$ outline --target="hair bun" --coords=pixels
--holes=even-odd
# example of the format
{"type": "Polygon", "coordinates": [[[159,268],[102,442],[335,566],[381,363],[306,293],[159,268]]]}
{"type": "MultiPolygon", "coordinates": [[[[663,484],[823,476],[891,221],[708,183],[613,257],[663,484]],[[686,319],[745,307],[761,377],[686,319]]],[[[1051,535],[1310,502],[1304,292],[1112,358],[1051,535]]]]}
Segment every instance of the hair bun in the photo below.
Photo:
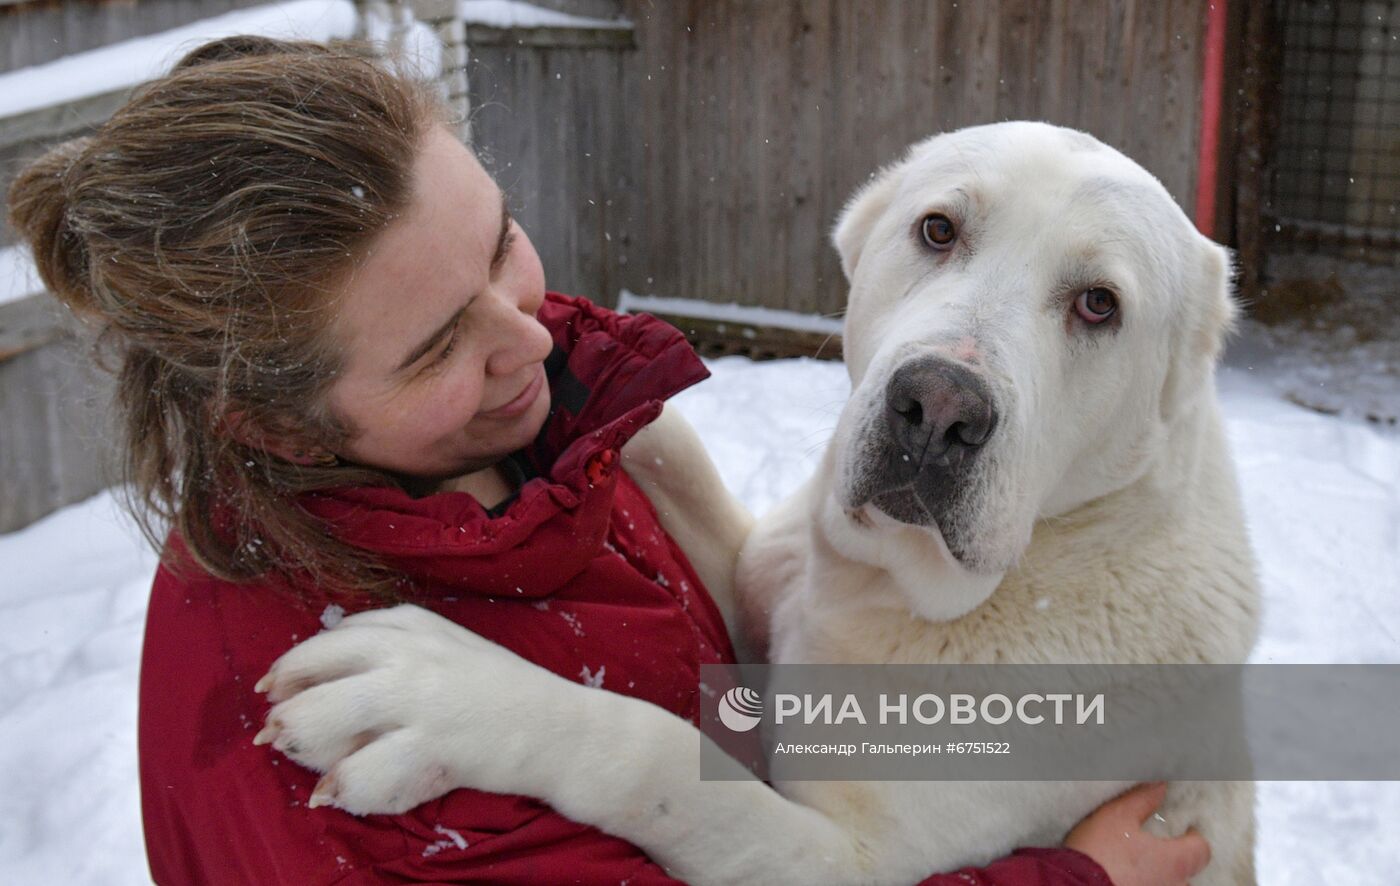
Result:
{"type": "Polygon", "coordinates": [[[190,51],[174,66],[173,71],[178,71],[207,64],[245,58],[289,54],[304,54],[313,49],[324,49],[313,44],[287,41],[247,34],[225,37],[208,42],[190,51]]]}
{"type": "Polygon", "coordinates": [[[96,310],[89,281],[88,252],[81,234],[72,228],[69,218],[69,174],[91,143],[91,138],[83,137],[67,141],[52,148],[22,171],[9,188],[9,218],[12,225],[31,246],[40,277],[51,292],[78,314],[89,314],[96,310]]]}

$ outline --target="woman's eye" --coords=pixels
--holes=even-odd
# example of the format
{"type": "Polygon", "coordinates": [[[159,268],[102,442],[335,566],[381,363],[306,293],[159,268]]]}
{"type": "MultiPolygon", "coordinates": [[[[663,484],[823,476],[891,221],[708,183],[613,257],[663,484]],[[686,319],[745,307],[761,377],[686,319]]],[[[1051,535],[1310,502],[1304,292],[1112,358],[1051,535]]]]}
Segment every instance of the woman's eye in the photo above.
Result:
{"type": "Polygon", "coordinates": [[[957,234],[955,225],[947,216],[940,213],[934,213],[924,217],[921,224],[922,237],[926,245],[936,250],[945,250],[952,246],[957,234]]]}
{"type": "Polygon", "coordinates": [[[452,333],[443,349],[439,353],[433,362],[434,366],[441,364],[447,360],[454,350],[457,342],[460,330],[460,323],[454,327],[452,333]]]}
{"type": "Polygon", "coordinates": [[[1116,311],[1118,304],[1117,296],[1110,290],[1102,287],[1096,287],[1086,290],[1078,295],[1075,302],[1075,309],[1080,318],[1091,324],[1101,323],[1110,318],[1116,311]]]}

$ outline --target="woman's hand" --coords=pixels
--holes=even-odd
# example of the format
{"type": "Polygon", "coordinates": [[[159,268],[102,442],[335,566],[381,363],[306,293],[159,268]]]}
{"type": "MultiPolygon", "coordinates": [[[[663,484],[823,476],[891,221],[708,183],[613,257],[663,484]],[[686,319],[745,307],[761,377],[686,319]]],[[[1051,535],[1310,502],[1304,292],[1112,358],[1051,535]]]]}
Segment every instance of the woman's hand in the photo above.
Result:
{"type": "Polygon", "coordinates": [[[1181,886],[1203,869],[1210,860],[1211,850],[1205,838],[1193,829],[1177,838],[1159,838],[1147,832],[1142,826],[1158,809],[1167,794],[1165,782],[1137,787],[1102,805],[1077,825],[1066,838],[1065,845],[1091,857],[1103,867],[1115,886],[1181,886]]]}
{"type": "Polygon", "coordinates": [[[355,814],[400,813],[461,786],[513,793],[530,790],[528,758],[520,760],[521,737],[531,734],[553,716],[569,717],[580,693],[593,691],[569,682],[446,619],[413,605],[354,614],[282,655],[255,687],[275,703],[254,743],[269,744],[300,764],[325,774],[312,793],[309,806],[334,805],[355,814]]]}

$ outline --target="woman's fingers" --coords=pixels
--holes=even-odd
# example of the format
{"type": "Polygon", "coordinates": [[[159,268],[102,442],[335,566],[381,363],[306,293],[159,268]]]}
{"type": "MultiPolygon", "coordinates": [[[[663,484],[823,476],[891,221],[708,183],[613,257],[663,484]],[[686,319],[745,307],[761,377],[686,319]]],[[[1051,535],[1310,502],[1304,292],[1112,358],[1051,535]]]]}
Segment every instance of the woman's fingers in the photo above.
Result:
{"type": "Polygon", "coordinates": [[[1105,803],[1073,829],[1066,839],[1065,845],[1083,852],[1098,862],[1116,886],[1181,886],[1204,869],[1212,857],[1208,841],[1194,829],[1177,838],[1159,838],[1146,831],[1143,825],[1163,803],[1167,788],[1163,782],[1138,786],[1105,803]]]}
{"type": "Polygon", "coordinates": [[[1172,848],[1175,864],[1174,874],[1184,881],[1201,872],[1211,860],[1211,849],[1209,843],[1194,827],[1181,836],[1168,841],[1172,848]]]}
{"type": "Polygon", "coordinates": [[[1166,797],[1167,785],[1164,781],[1138,785],[1104,805],[1116,807],[1115,811],[1131,816],[1132,820],[1140,824],[1144,823],[1159,809],[1166,797]]]}

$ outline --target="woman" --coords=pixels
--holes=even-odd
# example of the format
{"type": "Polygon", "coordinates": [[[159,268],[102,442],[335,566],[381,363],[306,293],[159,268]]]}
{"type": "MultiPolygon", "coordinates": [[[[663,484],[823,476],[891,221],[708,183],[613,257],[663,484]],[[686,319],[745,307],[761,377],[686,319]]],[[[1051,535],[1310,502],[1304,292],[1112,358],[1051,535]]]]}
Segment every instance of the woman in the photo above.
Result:
{"type": "MultiPolygon", "coordinates": [[[[285,649],[343,613],[411,599],[568,678],[594,681],[694,720],[698,665],[734,660],[721,616],[639,488],[619,469],[618,452],[671,395],[707,374],[682,337],[655,319],[620,317],[579,300],[546,294],[539,260],[487,173],[447,130],[432,92],[397,77],[357,50],[240,37],[197,48],[170,75],[143,88],[92,137],[62,145],[27,169],[10,189],[11,219],[33,248],[48,289],[101,329],[117,355],[127,480],[140,514],[171,526],[152,592],[141,675],[140,748],[143,809],[152,874],[159,883],[370,883],[375,882],[674,883],[633,846],[572,822],[529,799],[461,790],[402,815],[355,818],[331,809],[306,809],[316,777],[252,744],[266,704],[252,684],[285,649]]],[[[1159,842],[1139,828],[1161,795],[1147,790],[1104,808],[1071,835],[1073,849],[1029,850],[955,882],[1066,884],[1125,883],[1178,883],[1205,863],[1200,837],[1159,842]]]]}

